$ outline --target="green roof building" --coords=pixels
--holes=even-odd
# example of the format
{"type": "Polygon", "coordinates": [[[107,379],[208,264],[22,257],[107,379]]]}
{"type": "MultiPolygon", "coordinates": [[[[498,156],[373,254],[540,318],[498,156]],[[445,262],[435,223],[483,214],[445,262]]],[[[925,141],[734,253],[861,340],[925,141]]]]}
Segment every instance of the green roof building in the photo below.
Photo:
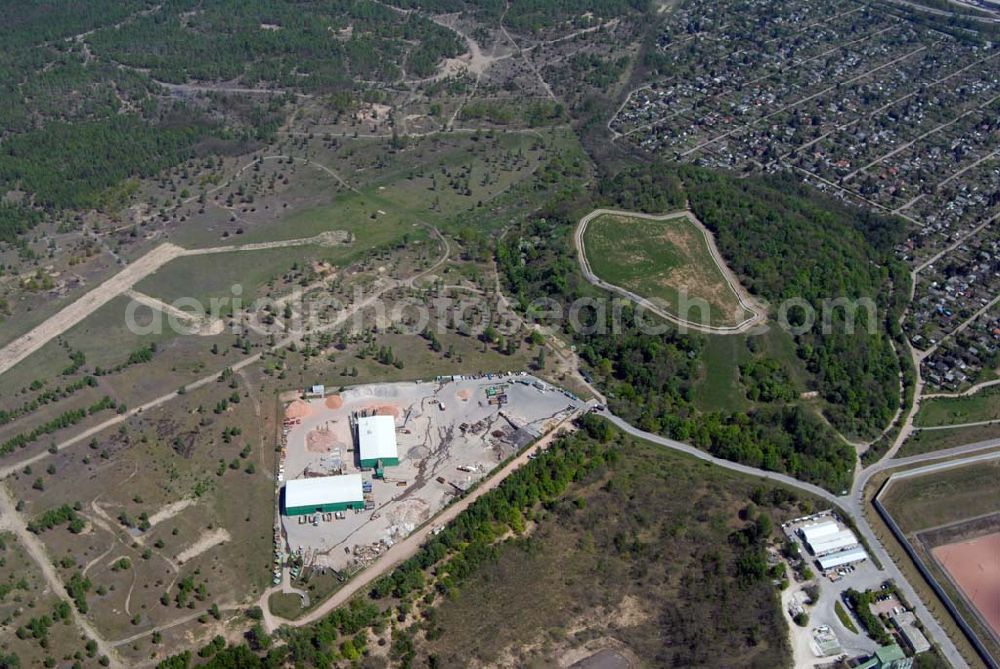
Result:
{"type": "Polygon", "coordinates": [[[377,415],[357,418],[357,443],[360,455],[360,464],[362,468],[370,468],[392,466],[398,465],[399,461],[396,441],[395,420],[392,416],[377,415]]]}
{"type": "Polygon", "coordinates": [[[336,512],[348,509],[364,509],[364,499],[362,478],[360,474],[297,479],[288,481],[285,486],[284,504],[285,514],[291,516],[336,512]]]}
{"type": "Polygon", "coordinates": [[[910,669],[913,665],[913,659],[907,657],[898,644],[893,644],[888,646],[882,646],[878,648],[872,658],[857,667],[856,669],[910,669]]]}

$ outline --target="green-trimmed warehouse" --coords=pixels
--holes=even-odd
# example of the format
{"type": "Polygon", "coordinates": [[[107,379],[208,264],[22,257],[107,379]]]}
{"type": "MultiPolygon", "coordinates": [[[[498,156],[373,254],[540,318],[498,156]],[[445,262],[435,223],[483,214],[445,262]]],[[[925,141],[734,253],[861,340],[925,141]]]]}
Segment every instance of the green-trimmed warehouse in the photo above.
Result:
{"type": "Polygon", "coordinates": [[[398,465],[399,461],[397,447],[394,416],[376,415],[357,418],[357,439],[360,456],[360,465],[364,468],[374,468],[398,465]]]}
{"type": "Polygon", "coordinates": [[[286,515],[292,516],[340,511],[348,509],[364,509],[364,499],[362,478],[360,474],[307,478],[291,480],[285,484],[284,509],[286,515]]]}

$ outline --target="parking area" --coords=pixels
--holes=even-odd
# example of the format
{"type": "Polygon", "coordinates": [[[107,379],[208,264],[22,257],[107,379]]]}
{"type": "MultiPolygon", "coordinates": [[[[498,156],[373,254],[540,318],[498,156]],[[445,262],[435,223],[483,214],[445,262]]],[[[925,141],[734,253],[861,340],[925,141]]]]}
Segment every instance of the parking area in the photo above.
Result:
{"type": "Polygon", "coordinates": [[[846,627],[837,612],[837,602],[847,612],[842,597],[844,592],[851,588],[860,592],[880,589],[885,577],[867,557],[826,569],[822,568],[823,561],[830,562],[830,556],[854,554],[864,549],[859,546],[850,544],[849,528],[830,510],[805,517],[783,523],[782,529],[788,541],[795,546],[803,562],[783,599],[787,615],[791,618],[797,610],[808,611],[809,623],[804,629],[792,624],[792,642],[796,649],[796,661],[807,666],[819,666],[842,656],[857,657],[871,654],[878,646],[855,621],[856,632],[846,627]],[[816,594],[815,601],[802,595],[810,589],[816,594]],[[836,546],[828,554],[822,546],[836,546]],[[809,578],[801,578],[803,572],[809,578]]]}
{"type": "Polygon", "coordinates": [[[288,562],[293,578],[304,568],[324,568],[351,573],[368,565],[393,543],[402,539],[497,466],[586,404],[572,395],[524,373],[466,377],[446,377],[431,381],[365,385],[307,400],[297,400],[287,405],[278,486],[295,479],[361,473],[364,484],[364,508],[296,515],[280,515],[278,563],[288,562]],[[362,466],[355,425],[362,416],[391,416],[394,420],[398,464],[387,464],[379,479],[373,466],[362,466]]]}

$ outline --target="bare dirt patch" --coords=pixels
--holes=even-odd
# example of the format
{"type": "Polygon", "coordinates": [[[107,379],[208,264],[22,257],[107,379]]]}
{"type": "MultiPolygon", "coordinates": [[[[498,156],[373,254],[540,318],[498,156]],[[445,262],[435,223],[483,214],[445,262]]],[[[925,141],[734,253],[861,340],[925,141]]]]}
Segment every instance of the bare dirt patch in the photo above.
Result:
{"type": "Polygon", "coordinates": [[[331,409],[339,409],[343,404],[343,399],[339,394],[335,394],[330,396],[326,398],[325,403],[326,408],[331,409]]]}
{"type": "Polygon", "coordinates": [[[955,583],[967,599],[977,611],[996,637],[1000,637],[1000,531],[964,541],[938,546],[931,550],[932,555],[955,583]]]}
{"type": "Polygon", "coordinates": [[[418,498],[411,498],[400,502],[388,513],[387,518],[391,524],[389,530],[391,536],[401,537],[407,535],[430,517],[430,508],[427,502],[418,498]]]}
{"type": "Polygon", "coordinates": [[[308,433],[306,437],[306,450],[313,453],[328,453],[332,451],[338,442],[335,434],[328,427],[317,427],[308,433]]]}
{"type": "Polygon", "coordinates": [[[218,528],[202,534],[200,538],[190,546],[176,556],[176,560],[179,564],[183,564],[214,547],[231,539],[230,533],[225,528],[218,528]]]}
{"type": "Polygon", "coordinates": [[[160,523],[173,517],[188,507],[194,504],[195,500],[191,498],[187,498],[167,505],[149,517],[148,521],[151,526],[155,526],[160,523]]]}
{"type": "Polygon", "coordinates": [[[376,415],[383,416],[392,416],[398,419],[401,415],[401,410],[399,406],[391,404],[371,404],[365,406],[363,410],[372,412],[376,415]]]}

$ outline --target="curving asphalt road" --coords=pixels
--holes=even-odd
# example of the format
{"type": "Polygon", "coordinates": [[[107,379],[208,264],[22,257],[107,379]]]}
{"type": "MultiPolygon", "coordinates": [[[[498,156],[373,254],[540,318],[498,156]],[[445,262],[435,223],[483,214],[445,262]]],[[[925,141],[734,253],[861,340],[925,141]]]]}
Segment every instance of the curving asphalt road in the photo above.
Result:
{"type": "Polygon", "coordinates": [[[784,474],[766,471],[715,457],[693,446],[638,429],[605,409],[600,413],[620,429],[634,437],[680,452],[729,470],[782,484],[808,493],[824,500],[837,507],[854,522],[870,550],[882,565],[886,577],[894,580],[923,624],[927,634],[954,669],[967,669],[968,665],[959,651],[889,555],[875,534],[864,513],[863,491],[873,475],[885,470],[918,463],[970,455],[969,462],[989,457],[979,452],[1000,448],[1000,438],[949,449],[896,459],[885,459],[863,470],[856,478],[850,495],[838,496],[826,490],[784,474]]]}

